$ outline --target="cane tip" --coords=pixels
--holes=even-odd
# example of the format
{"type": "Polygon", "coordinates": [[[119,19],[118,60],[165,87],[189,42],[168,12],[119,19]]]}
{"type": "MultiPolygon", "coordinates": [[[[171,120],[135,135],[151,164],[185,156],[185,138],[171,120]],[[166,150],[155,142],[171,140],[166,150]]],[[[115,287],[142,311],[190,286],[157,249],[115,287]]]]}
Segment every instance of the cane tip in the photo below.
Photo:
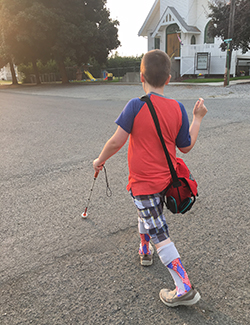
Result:
{"type": "Polygon", "coordinates": [[[82,213],[82,218],[87,218],[88,214],[86,213],[82,213]]]}

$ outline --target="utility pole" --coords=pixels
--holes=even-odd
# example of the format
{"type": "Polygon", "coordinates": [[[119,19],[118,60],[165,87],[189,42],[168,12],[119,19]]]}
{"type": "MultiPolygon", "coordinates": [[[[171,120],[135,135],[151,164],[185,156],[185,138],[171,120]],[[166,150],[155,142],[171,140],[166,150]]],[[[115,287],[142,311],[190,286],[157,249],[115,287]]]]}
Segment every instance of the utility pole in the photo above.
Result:
{"type": "Polygon", "coordinates": [[[224,87],[228,85],[229,85],[230,73],[231,64],[232,50],[232,40],[234,32],[234,28],[235,12],[235,4],[236,0],[231,0],[230,3],[230,13],[229,20],[228,35],[228,39],[224,40],[227,44],[227,48],[226,65],[225,73],[224,78],[224,87]]]}

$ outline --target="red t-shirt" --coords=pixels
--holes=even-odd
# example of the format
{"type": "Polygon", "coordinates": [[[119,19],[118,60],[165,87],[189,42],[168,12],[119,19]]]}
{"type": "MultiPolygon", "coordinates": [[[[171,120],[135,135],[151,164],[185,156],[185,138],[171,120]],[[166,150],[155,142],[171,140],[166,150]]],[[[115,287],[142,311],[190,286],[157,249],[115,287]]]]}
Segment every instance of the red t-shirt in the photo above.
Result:
{"type": "MultiPolygon", "coordinates": [[[[146,103],[141,101],[138,97],[128,102],[124,109],[116,121],[117,124],[130,134],[128,153],[129,182],[127,186],[127,190],[131,190],[134,196],[141,195],[147,195],[160,192],[165,189],[171,180],[171,175],[163,148],[159,138],[149,109],[146,103]]],[[[181,147],[185,147],[190,145],[189,125],[187,114],[183,105],[175,100],[153,93],[149,94],[159,120],[160,125],[164,140],[169,152],[174,168],[176,168],[176,146],[181,147]]]]}

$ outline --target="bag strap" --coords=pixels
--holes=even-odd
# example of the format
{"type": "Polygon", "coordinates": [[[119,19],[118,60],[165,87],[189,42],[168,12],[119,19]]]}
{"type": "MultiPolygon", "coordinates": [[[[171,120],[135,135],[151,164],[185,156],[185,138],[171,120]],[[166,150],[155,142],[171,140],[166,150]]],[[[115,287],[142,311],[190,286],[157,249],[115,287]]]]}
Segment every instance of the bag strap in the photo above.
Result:
{"type": "Polygon", "coordinates": [[[178,178],[168,151],[164,141],[160,127],[159,121],[155,110],[151,100],[150,99],[147,95],[146,95],[139,98],[143,101],[147,103],[149,109],[153,119],[157,132],[164,150],[169,167],[173,181],[173,187],[176,188],[182,185],[178,178]]]}

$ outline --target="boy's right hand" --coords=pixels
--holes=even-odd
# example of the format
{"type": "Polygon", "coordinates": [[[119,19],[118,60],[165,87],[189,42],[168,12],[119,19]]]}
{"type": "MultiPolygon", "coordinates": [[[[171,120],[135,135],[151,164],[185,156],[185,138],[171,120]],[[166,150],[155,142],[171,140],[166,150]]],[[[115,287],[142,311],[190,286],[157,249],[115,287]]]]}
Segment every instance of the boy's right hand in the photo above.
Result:
{"type": "Polygon", "coordinates": [[[98,172],[102,170],[103,168],[104,163],[100,162],[99,158],[98,158],[94,160],[93,163],[93,167],[96,173],[97,172],[98,172]]]}
{"type": "Polygon", "coordinates": [[[206,114],[208,110],[207,109],[205,105],[204,104],[204,100],[203,98],[199,98],[199,99],[196,103],[194,107],[193,112],[194,117],[198,118],[201,122],[202,119],[206,114]]]}

